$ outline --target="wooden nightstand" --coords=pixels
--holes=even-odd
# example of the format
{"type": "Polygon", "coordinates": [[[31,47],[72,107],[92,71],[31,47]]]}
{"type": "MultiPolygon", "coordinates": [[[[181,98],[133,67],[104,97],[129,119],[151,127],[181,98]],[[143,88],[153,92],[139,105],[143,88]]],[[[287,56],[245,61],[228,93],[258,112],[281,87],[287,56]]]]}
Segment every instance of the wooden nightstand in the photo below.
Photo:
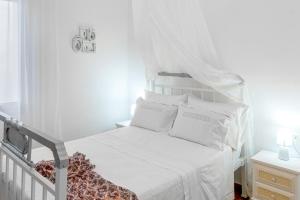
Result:
{"type": "Polygon", "coordinates": [[[119,122],[115,124],[117,128],[127,127],[130,126],[131,120],[126,120],[128,121],[119,122]]]}
{"type": "Polygon", "coordinates": [[[300,159],[292,158],[288,161],[282,161],[278,159],[278,154],[276,153],[266,151],[262,151],[257,154],[251,159],[253,163],[253,200],[300,200],[300,159]]]}

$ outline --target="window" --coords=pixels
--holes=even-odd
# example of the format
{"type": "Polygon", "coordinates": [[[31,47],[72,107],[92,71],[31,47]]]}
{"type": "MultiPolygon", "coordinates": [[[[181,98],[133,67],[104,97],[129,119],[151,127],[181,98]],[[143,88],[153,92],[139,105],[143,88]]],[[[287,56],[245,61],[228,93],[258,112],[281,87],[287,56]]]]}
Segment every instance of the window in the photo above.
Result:
{"type": "Polygon", "coordinates": [[[3,112],[9,110],[8,114],[9,113],[16,113],[16,105],[18,104],[19,82],[19,64],[20,60],[19,55],[19,23],[18,6],[15,1],[5,0],[0,0],[0,108],[3,112]]]}

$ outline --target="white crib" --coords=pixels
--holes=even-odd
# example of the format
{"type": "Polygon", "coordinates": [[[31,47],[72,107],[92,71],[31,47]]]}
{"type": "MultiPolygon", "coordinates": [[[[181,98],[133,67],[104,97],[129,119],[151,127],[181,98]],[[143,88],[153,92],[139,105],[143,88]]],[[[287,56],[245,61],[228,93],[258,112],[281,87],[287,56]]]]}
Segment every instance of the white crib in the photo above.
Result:
{"type": "Polygon", "coordinates": [[[49,137],[21,124],[17,121],[10,118],[3,113],[0,113],[0,121],[4,121],[4,137],[1,143],[0,150],[0,200],[23,200],[29,198],[32,200],[46,200],[50,199],[61,200],[66,200],[67,184],[67,175],[68,157],[65,148],[64,143],[49,137]],[[56,183],[54,184],[42,176],[35,170],[31,161],[32,143],[33,140],[48,148],[52,151],[55,162],[56,172],[56,183]],[[29,187],[29,192],[25,189],[29,187]],[[36,191],[38,187],[40,190],[36,191]]]}

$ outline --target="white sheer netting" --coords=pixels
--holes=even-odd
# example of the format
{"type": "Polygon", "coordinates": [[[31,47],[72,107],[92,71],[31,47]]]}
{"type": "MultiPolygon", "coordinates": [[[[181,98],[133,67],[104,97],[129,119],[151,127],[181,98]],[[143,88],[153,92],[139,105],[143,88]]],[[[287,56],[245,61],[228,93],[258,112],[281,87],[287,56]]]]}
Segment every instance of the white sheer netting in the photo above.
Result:
{"type": "Polygon", "coordinates": [[[18,30],[19,32],[18,6],[15,1],[4,1],[0,0],[0,63],[0,110],[4,112],[8,113],[13,116],[18,117],[18,106],[17,102],[19,101],[19,44],[18,30]]]}
{"type": "MultiPolygon", "coordinates": [[[[249,159],[253,152],[252,138],[252,120],[250,102],[248,96],[248,92],[242,77],[225,69],[218,57],[205,21],[199,0],[133,0],[135,38],[141,51],[146,69],[146,75],[148,80],[152,80],[156,79],[157,73],[162,71],[173,73],[188,73],[196,80],[215,89],[215,90],[228,97],[231,101],[243,103],[249,106],[249,111],[243,120],[242,128],[244,129],[242,135],[245,142],[245,156],[249,159]]],[[[248,170],[250,176],[250,170],[248,170]]]]}
{"type": "Polygon", "coordinates": [[[59,91],[60,75],[58,60],[57,35],[57,26],[58,22],[57,17],[57,0],[18,0],[21,13],[21,31],[20,31],[22,43],[21,48],[21,55],[20,78],[21,85],[20,92],[20,116],[22,121],[31,126],[57,138],[61,138],[60,117],[60,95],[59,91]]]}

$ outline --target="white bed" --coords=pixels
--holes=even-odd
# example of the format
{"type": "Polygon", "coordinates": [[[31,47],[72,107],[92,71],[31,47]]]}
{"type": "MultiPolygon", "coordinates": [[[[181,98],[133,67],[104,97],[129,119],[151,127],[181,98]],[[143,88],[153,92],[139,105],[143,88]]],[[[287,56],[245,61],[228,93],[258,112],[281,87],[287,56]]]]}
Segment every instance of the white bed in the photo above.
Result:
{"type": "MultiPolygon", "coordinates": [[[[190,200],[188,199],[218,200],[233,199],[233,172],[232,151],[230,147],[226,147],[223,152],[184,140],[171,137],[166,134],[159,133],[136,127],[127,127],[119,129],[65,143],[68,154],[71,155],[78,151],[87,155],[96,166],[96,170],[100,175],[116,184],[124,187],[132,191],[137,194],[139,200],[190,200]]],[[[52,153],[48,150],[44,148],[34,149],[32,157],[34,161],[47,160],[52,158],[52,153]]],[[[35,191],[36,195],[35,199],[41,199],[42,192],[37,187],[35,191]]],[[[30,196],[30,188],[28,188],[26,196],[30,196]]]]}
{"type": "MultiPolygon", "coordinates": [[[[3,158],[1,169],[0,194],[0,200],[6,200],[2,194],[9,195],[9,200],[20,199],[21,188],[25,191],[22,196],[32,200],[36,199],[50,200],[54,199],[58,200],[65,199],[66,175],[66,158],[77,151],[87,155],[91,162],[96,165],[96,172],[106,179],[135,193],[140,200],[234,200],[234,171],[243,166],[245,158],[241,157],[241,149],[233,152],[232,148],[226,145],[223,151],[218,150],[185,140],[172,137],[165,133],[160,133],[132,126],[114,130],[65,143],[43,136],[25,127],[20,127],[12,121],[8,121],[4,124],[13,131],[26,133],[29,139],[37,140],[47,147],[33,150],[31,160],[35,162],[42,160],[54,159],[52,155],[56,155],[55,161],[57,173],[56,175],[57,181],[55,185],[51,184],[26,164],[25,160],[20,159],[8,148],[2,145],[0,154],[3,158]],[[21,175],[21,167],[29,177],[25,179],[21,175]],[[13,170],[3,170],[11,167],[13,170]],[[52,147],[52,152],[47,149],[52,147]]],[[[213,90],[205,88],[184,85],[180,87],[166,84],[156,84],[152,82],[149,87],[153,91],[161,87],[160,93],[165,94],[169,88],[170,94],[199,94],[204,99],[215,102],[218,94],[213,90]]],[[[246,182],[242,179],[243,189],[246,182]]],[[[242,170],[242,177],[246,171],[242,170]]]]}

